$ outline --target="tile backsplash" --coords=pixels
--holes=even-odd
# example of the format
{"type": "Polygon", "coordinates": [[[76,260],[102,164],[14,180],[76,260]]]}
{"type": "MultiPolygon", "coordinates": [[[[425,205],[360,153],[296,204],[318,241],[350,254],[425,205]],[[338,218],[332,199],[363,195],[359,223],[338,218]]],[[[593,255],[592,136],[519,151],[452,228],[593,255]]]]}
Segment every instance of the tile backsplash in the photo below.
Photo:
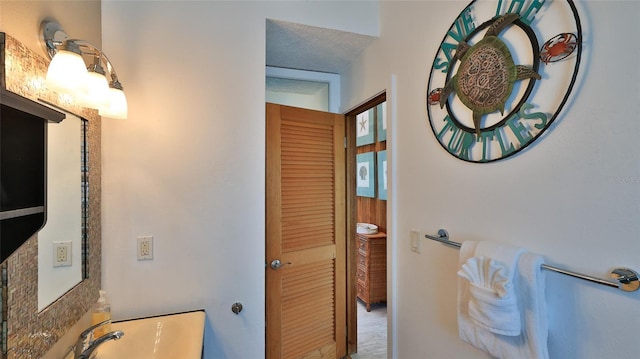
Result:
{"type": "Polygon", "coordinates": [[[38,248],[37,234],[32,237],[0,266],[1,274],[2,291],[0,296],[2,315],[2,358],[41,358],[91,307],[96,300],[101,281],[101,164],[100,160],[101,156],[101,120],[96,111],[78,107],[56,93],[47,90],[44,86],[44,79],[49,61],[39,54],[31,50],[7,34],[0,33],[0,85],[12,92],[36,101],[45,101],[88,121],[87,131],[89,178],[88,239],[88,259],[87,278],[77,285],[48,307],[39,313],[37,308],[38,280],[38,248]]]}

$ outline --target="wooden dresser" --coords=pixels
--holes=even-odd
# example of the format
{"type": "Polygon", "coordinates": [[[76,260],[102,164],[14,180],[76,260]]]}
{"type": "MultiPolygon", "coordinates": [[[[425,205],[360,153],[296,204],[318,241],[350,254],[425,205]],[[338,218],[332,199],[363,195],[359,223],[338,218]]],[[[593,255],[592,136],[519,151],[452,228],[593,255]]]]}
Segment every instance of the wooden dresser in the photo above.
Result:
{"type": "Polygon", "coordinates": [[[357,234],[357,244],[358,248],[357,255],[357,295],[366,305],[366,310],[370,312],[372,303],[386,302],[386,293],[387,288],[386,279],[386,233],[380,232],[373,235],[357,234]]]}

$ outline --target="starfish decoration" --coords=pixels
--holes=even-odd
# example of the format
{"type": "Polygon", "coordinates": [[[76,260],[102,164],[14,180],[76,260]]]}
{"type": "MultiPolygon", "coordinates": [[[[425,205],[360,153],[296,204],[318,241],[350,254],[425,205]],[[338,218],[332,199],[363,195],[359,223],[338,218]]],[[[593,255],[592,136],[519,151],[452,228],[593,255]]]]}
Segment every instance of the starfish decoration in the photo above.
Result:
{"type": "Polygon", "coordinates": [[[363,131],[366,129],[367,119],[365,119],[363,118],[360,122],[360,130],[363,131]]]}

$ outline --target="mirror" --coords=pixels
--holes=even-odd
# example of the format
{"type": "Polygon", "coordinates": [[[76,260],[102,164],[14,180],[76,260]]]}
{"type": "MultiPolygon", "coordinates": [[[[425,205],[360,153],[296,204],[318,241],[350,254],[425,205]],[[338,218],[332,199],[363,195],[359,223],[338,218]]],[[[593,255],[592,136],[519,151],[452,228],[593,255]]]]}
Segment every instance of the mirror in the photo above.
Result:
{"type": "Polygon", "coordinates": [[[85,120],[68,113],[61,123],[49,123],[47,130],[47,189],[46,196],[47,208],[46,223],[38,233],[38,311],[42,310],[80,282],[83,278],[83,254],[85,246],[85,227],[83,223],[86,205],[86,167],[86,153],[84,144],[85,132],[85,120]]]}

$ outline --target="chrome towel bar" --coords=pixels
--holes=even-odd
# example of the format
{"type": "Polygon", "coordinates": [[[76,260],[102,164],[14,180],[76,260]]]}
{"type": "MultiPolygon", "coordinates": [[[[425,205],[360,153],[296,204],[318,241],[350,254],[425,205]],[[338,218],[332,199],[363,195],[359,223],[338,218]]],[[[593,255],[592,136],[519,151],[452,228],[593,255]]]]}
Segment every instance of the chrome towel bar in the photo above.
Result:
{"type": "MultiPolygon", "coordinates": [[[[618,281],[616,282],[591,276],[552,266],[545,264],[540,265],[544,269],[581,279],[619,289],[625,291],[629,292],[638,290],[640,287],[640,280],[637,272],[628,268],[616,268],[610,272],[610,277],[618,281]]],[[[462,244],[460,243],[449,240],[448,232],[444,229],[440,229],[438,232],[438,236],[425,235],[426,238],[443,243],[450,246],[460,248],[462,244]]]]}

